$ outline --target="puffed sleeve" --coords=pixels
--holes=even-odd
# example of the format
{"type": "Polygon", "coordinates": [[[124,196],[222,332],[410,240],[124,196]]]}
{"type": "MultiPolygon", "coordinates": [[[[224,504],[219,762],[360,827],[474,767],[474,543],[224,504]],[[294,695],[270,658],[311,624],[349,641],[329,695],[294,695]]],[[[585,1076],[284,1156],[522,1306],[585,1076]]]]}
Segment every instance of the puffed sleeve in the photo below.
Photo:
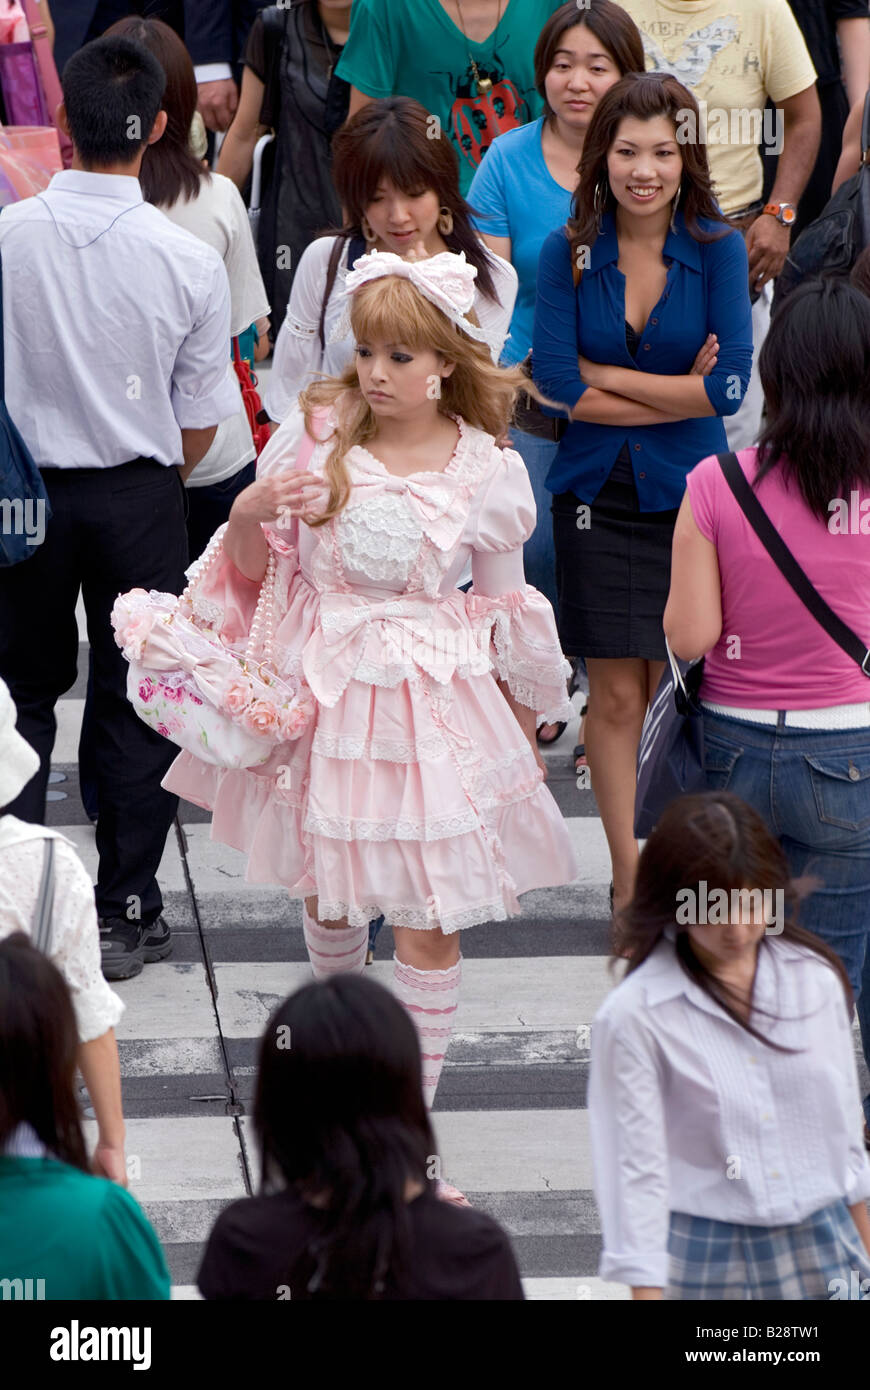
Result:
{"type": "Polygon", "coordinates": [[[272,420],[284,421],[291,411],[300,392],[311,383],[321,366],[321,350],[319,332],[322,302],[326,286],[330,256],[335,243],[335,237],[316,238],[303,252],[296,271],[284,320],[277,335],[272,366],[264,392],[264,405],[272,420]]]}
{"type": "Polygon", "coordinates": [[[522,546],[535,529],[536,510],[530,481],[522,458],[512,449],[496,450],[497,462],[482,490],[476,513],[476,527],[470,542],[472,550],[472,588],[467,597],[467,611],[477,630],[489,632],[493,665],[499,679],[505,682],[516,702],[535,711],[546,723],[570,719],[574,711],[567,696],[567,680],[571,670],[561,651],[552,606],[540,592],[525,582],[522,546]]]}

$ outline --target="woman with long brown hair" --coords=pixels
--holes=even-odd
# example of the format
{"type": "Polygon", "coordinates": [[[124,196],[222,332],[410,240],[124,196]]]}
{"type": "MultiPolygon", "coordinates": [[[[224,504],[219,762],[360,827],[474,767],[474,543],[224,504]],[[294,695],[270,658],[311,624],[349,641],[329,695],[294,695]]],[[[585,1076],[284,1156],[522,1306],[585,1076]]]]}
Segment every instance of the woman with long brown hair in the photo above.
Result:
{"type": "Polygon", "coordinates": [[[353,359],[354,341],[349,322],[346,279],[359,257],[371,251],[432,256],[447,251],[462,253],[477,272],[474,309],[480,323],[488,332],[492,354],[497,359],[508,331],[518,280],[510,264],[487,249],[471,225],[470,210],[460,192],[456,159],[448,139],[437,137],[432,117],[419,103],[405,96],[369,103],[334,136],[332,150],[334,183],[347,219],[341,231],[312,241],[299,262],[287,312],[277,339],[273,366],[264,401],[271,418],[282,421],[298,396],[318,372],[339,376],[353,359]]]}
{"type": "Polygon", "coordinates": [[[565,655],[585,658],[589,679],[586,747],[592,782],[611,853],[614,902],[620,907],[630,899],[638,855],[633,826],[636,755],[645,712],[663,671],[666,653],[661,620],[668,592],[671,538],[688,471],[701,457],[727,447],[722,417],[737,410],[748,381],[751,363],[751,327],[745,247],[717,210],[703,145],[683,141],[687,116],[698,116],[692,94],[671,75],[628,74],[601,97],[585,138],[572,218],[545,241],[540,260],[533,351],[534,379],[548,397],[563,403],[572,415],[547,479],[553,502],[561,638],[565,655]]]}
{"type": "Polygon", "coordinates": [[[213,835],[248,853],[250,877],[282,884],[304,903],[303,930],[316,977],[364,969],[370,919],[383,915],[394,931],[395,990],[421,1030],[426,1100],[432,1104],[457,1005],[460,971],[459,930],[517,914],[519,894],[572,881],[576,862],[562,816],[545,786],[535,740],[536,716],[564,717],[565,672],[550,604],[523,579],[522,545],[534,524],[534,504],[525,468],[517,453],[500,447],[524,375],[494,363],[471,309],[475,271],[463,258],[448,253],[414,262],[385,252],[362,257],[348,280],[356,357],[341,377],[312,384],[261,455],[257,482],[235,502],[223,546],[227,560],[204,577],[205,596],[224,609],[221,630],[228,639],[249,624],[270,551],[276,554],[274,644],[282,669],[303,674],[317,702],[313,727],[254,771],[225,771],[182,753],[165,784],[213,810],[213,835]],[[466,595],[456,585],[470,560],[474,589],[466,595]]]}
{"type": "Polygon", "coordinates": [[[719,791],[679,798],[666,809],[640,855],[633,900],[622,915],[620,946],[631,956],[627,974],[601,1007],[593,1025],[589,1103],[596,1190],[603,1230],[602,1278],[630,1284],[635,1299],[728,1300],[823,1300],[856,1297],[870,1276],[870,1162],[862,1145],[858,1085],[851,1025],[852,995],[842,961],[825,943],[796,924],[798,898],[784,853],[759,814],[732,793],[719,791]]]}

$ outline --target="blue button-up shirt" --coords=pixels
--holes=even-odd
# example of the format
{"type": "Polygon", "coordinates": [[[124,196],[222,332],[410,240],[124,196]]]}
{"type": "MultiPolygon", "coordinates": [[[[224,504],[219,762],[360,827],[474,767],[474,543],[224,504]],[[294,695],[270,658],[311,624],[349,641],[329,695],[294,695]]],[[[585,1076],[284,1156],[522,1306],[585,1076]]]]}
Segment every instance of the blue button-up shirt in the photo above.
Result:
{"type": "MultiPolygon", "coordinates": [[[[635,428],[575,421],[567,428],[545,483],[552,493],[572,491],[584,501],[592,503],[606,481],[622,446],[628,443],[641,511],[660,511],[678,507],[684,493],[686,473],[701,459],[728,448],[721,416],[735,413],[744,397],[752,366],[752,333],[747,254],[742,236],[732,228],[710,243],[697,242],[686,229],[681,213],[666,239],[662,255],[668,267],[665,290],[645,325],[635,361],[628,352],[625,339],[625,278],[617,266],[619,248],[613,217],[606,213],[578,287],[573,286],[571,248],[563,228],[549,234],[539,259],[533,351],[534,382],[549,398],[573,408],[587,387],[581,379],[577,356],[661,375],[687,375],[708,333],[715,333],[719,342],[718,362],[703,382],[716,415],[635,428]]],[[[715,232],[723,224],[700,220],[703,232],[715,232]]]]}

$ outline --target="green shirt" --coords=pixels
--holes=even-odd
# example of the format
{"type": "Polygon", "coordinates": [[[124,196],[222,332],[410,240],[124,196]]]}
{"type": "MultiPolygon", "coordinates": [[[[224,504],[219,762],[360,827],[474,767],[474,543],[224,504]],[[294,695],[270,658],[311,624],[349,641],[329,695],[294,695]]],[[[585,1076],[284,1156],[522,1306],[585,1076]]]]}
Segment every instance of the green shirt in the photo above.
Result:
{"type": "Polygon", "coordinates": [[[437,0],[354,0],[349,38],[336,70],[338,75],[374,99],[401,94],[415,99],[437,118],[459,156],[460,188],[464,196],[483,155],[498,135],[541,116],[544,106],[534,87],[533,53],[540,30],[562,0],[505,0],[498,27],[483,43],[469,42],[437,0]],[[472,57],[481,76],[493,82],[490,92],[477,96],[472,57]]]}
{"type": "Polygon", "coordinates": [[[116,1183],[88,1174],[54,1159],[0,1156],[0,1300],[29,1298],[51,1300],[167,1300],[170,1296],[170,1277],[158,1238],[134,1198],[116,1183]]]}

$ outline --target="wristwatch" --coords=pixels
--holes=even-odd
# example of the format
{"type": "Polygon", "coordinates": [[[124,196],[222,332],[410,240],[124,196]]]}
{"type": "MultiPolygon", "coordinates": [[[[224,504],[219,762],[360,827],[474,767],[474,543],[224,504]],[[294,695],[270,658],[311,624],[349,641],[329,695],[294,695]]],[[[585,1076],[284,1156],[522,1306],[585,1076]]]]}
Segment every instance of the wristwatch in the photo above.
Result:
{"type": "Polygon", "coordinates": [[[761,213],[773,215],[782,226],[789,227],[795,222],[797,213],[795,206],[787,202],[781,202],[779,203],[768,203],[763,208],[761,213]]]}

